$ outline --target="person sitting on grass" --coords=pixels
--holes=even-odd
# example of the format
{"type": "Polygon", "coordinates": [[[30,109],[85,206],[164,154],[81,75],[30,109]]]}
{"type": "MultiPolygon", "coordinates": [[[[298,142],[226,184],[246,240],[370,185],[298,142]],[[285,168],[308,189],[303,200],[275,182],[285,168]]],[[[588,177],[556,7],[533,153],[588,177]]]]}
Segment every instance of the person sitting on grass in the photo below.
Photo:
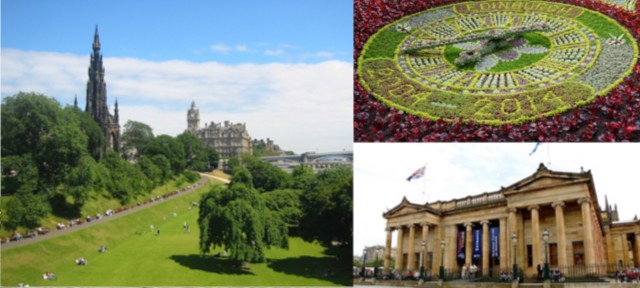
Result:
{"type": "Polygon", "coordinates": [[[48,271],[43,274],[43,279],[48,280],[55,280],[57,279],[56,275],[51,272],[48,272],[48,271]]]}
{"type": "Polygon", "coordinates": [[[107,248],[103,245],[101,245],[98,251],[101,253],[103,253],[107,251],[107,248]]]}
{"type": "Polygon", "coordinates": [[[82,257],[80,257],[74,261],[78,265],[82,266],[86,266],[88,264],[87,260],[82,257]]]}

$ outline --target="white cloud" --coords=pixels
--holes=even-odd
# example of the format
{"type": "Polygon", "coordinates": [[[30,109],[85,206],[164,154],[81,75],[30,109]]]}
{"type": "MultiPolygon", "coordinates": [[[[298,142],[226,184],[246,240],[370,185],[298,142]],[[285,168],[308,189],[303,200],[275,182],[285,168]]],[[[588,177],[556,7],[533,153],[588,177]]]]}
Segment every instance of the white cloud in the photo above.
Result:
{"type": "Polygon", "coordinates": [[[230,51],[232,49],[228,45],[220,43],[218,43],[210,46],[211,50],[218,52],[226,53],[230,51]]]}
{"type": "Polygon", "coordinates": [[[280,56],[284,54],[286,52],[282,49],[275,49],[271,50],[266,50],[264,54],[268,56],[280,56]]]}
{"type": "Polygon", "coordinates": [[[422,144],[404,143],[356,143],[354,149],[354,251],[361,251],[365,246],[384,245],[386,234],[384,230],[386,223],[381,213],[396,206],[406,196],[409,201],[416,203],[443,201],[489,192],[497,191],[503,186],[508,186],[534,173],[541,161],[553,171],[580,172],[581,166],[585,170],[591,170],[600,205],[604,208],[604,198],[606,194],[610,204],[617,204],[621,219],[631,219],[638,213],[637,204],[640,200],[636,183],[637,173],[640,169],[640,144],[542,144],[534,155],[528,156],[535,144],[531,143],[497,144],[453,143],[426,143],[422,144]],[[408,183],[405,179],[426,162],[427,167],[425,177],[408,183]]]}
{"type": "Polygon", "coordinates": [[[304,54],[303,57],[304,58],[322,58],[327,59],[335,57],[335,53],[327,51],[319,51],[317,52],[308,54],[304,54]]]}
{"type": "MultiPolygon", "coordinates": [[[[186,128],[186,113],[193,100],[200,110],[202,123],[213,121],[218,123],[226,121],[245,123],[253,138],[271,138],[282,147],[300,153],[307,151],[339,151],[352,148],[352,68],[350,63],[338,61],[327,61],[315,64],[244,64],[230,65],[213,62],[197,63],[185,61],[172,61],[156,62],[130,58],[105,57],[104,60],[109,106],[118,98],[121,126],[129,119],[143,122],[150,125],[156,134],[178,135],[186,128]]],[[[73,96],[77,94],[80,107],[84,107],[89,56],[2,49],[2,96],[13,95],[20,91],[34,91],[54,97],[64,104],[73,104],[73,96]]]]}
{"type": "Polygon", "coordinates": [[[236,51],[241,52],[251,52],[251,51],[248,46],[239,44],[235,46],[236,51]]]}

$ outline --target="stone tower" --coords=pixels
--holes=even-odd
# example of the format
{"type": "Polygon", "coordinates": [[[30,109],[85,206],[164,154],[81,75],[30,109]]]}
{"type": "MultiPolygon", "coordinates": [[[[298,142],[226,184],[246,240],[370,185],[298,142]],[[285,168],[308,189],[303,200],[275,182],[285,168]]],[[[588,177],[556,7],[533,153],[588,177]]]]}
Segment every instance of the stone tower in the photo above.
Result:
{"type": "Polygon", "coordinates": [[[105,71],[103,66],[102,57],[100,51],[101,45],[99,39],[98,29],[96,25],[93,44],[93,51],[91,55],[90,64],[88,71],[89,79],[87,83],[87,91],[85,112],[89,113],[104,131],[105,139],[105,147],[101,150],[111,149],[117,152],[120,146],[120,130],[117,99],[115,103],[115,116],[111,115],[108,110],[107,101],[106,84],[104,80],[105,71]]]}
{"type": "Polygon", "coordinates": [[[191,132],[196,132],[199,128],[199,123],[200,119],[199,114],[199,109],[196,108],[194,100],[193,102],[192,100],[191,107],[188,111],[187,116],[188,127],[187,130],[191,132]]]}

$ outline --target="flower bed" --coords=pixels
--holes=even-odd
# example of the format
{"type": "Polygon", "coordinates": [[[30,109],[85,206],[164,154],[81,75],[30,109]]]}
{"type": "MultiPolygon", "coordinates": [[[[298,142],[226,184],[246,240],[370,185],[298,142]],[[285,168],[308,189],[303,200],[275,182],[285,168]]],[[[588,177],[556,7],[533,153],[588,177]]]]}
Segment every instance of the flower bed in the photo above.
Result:
{"type": "Polygon", "coordinates": [[[640,108],[638,76],[640,67],[637,63],[640,17],[637,12],[631,12],[598,2],[572,0],[570,5],[555,2],[527,1],[529,10],[537,10],[535,15],[515,1],[485,2],[435,1],[391,1],[357,0],[354,7],[354,58],[359,60],[354,64],[354,132],[356,142],[389,141],[589,141],[640,140],[640,108]],[[548,23],[553,30],[539,33],[549,41],[549,48],[518,42],[517,49],[489,56],[481,69],[454,69],[442,52],[445,48],[426,49],[415,55],[402,55],[399,50],[453,36],[462,38],[472,33],[493,28],[535,24],[542,21],[548,23]],[[516,66],[497,72],[490,67],[504,64],[516,66]],[[531,56],[536,53],[544,53],[544,57],[521,60],[523,56],[531,56]],[[587,9],[599,11],[619,22],[593,12],[587,9]],[[454,29],[459,35],[451,34],[454,29]]]}

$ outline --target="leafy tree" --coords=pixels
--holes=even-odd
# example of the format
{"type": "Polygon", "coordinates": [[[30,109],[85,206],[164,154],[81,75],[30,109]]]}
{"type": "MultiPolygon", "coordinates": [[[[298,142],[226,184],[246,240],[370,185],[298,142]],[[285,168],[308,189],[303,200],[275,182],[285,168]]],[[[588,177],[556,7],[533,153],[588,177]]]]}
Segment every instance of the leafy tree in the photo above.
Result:
{"type": "Polygon", "coordinates": [[[173,173],[171,168],[171,164],[167,158],[163,155],[157,154],[159,155],[154,155],[151,157],[151,161],[160,169],[161,173],[161,180],[163,180],[159,183],[163,183],[172,178],[173,177],[173,173]]]}
{"type": "Polygon", "coordinates": [[[309,166],[305,165],[299,165],[294,168],[291,173],[291,177],[292,179],[291,184],[291,188],[296,189],[306,189],[311,181],[314,177],[313,169],[309,166]]]}
{"type": "Polygon", "coordinates": [[[49,213],[51,209],[47,200],[47,195],[42,193],[37,194],[27,191],[20,191],[10,199],[7,204],[7,212],[8,216],[7,225],[8,229],[14,229],[19,226],[23,226],[29,228],[35,228],[39,226],[40,219],[49,213]]]}
{"type": "Polygon", "coordinates": [[[150,191],[152,185],[141,170],[120,157],[114,151],[108,151],[102,161],[105,166],[109,169],[111,178],[108,185],[108,189],[111,196],[119,200],[123,204],[127,203],[138,195],[150,191]]]}
{"type": "Polygon", "coordinates": [[[42,136],[36,151],[34,155],[34,159],[38,165],[41,179],[50,185],[55,185],[64,182],[64,177],[72,168],[77,166],[82,156],[87,155],[87,147],[88,139],[86,135],[82,133],[78,126],[58,123],[42,136]]]}
{"type": "Polygon", "coordinates": [[[206,160],[208,164],[207,170],[218,167],[219,155],[216,150],[212,147],[205,147],[206,159],[206,160]]]}
{"type": "Polygon", "coordinates": [[[78,161],[78,165],[72,168],[69,173],[65,175],[64,188],[62,189],[66,195],[71,195],[74,199],[74,203],[78,208],[82,206],[89,196],[89,191],[94,187],[94,183],[100,180],[96,172],[97,164],[91,156],[85,155],[78,161]]]}
{"type": "Polygon", "coordinates": [[[278,214],[288,227],[296,227],[299,225],[299,221],[302,215],[300,200],[301,190],[285,189],[280,190],[276,190],[264,193],[261,195],[264,200],[267,207],[268,208],[278,214]]]}
{"type": "Polygon", "coordinates": [[[2,157],[2,192],[3,196],[14,194],[20,189],[31,193],[37,189],[38,185],[38,170],[34,162],[31,157],[31,154],[24,154],[20,155],[14,155],[2,157]]]}
{"type": "Polygon", "coordinates": [[[33,154],[36,152],[42,137],[49,132],[61,116],[61,110],[59,104],[56,100],[37,93],[25,93],[21,92],[16,95],[3,98],[1,110],[1,126],[2,130],[1,145],[2,155],[20,155],[29,153],[33,154]]]}
{"type": "Polygon", "coordinates": [[[134,158],[128,160],[138,160],[141,155],[141,152],[144,146],[148,143],[154,138],[153,129],[145,123],[129,120],[124,124],[124,131],[122,134],[121,138],[124,144],[125,155],[130,155],[134,158]]]}
{"type": "Polygon", "coordinates": [[[263,192],[266,191],[270,191],[282,188],[288,188],[290,181],[290,175],[279,168],[274,166],[269,163],[254,156],[244,156],[242,159],[242,164],[253,175],[253,186],[257,189],[263,192]]]}
{"type": "MultiPolygon", "coordinates": [[[[196,136],[189,132],[184,132],[176,137],[177,140],[181,142],[184,148],[185,154],[186,165],[188,169],[189,168],[200,171],[204,171],[209,169],[210,163],[210,153],[215,152],[212,148],[205,147],[201,140],[196,136]]],[[[214,155],[217,156],[217,153],[214,155]]]]}
{"type": "Polygon", "coordinates": [[[232,174],[234,170],[238,167],[242,166],[240,159],[236,157],[233,157],[229,158],[226,164],[226,166],[224,170],[225,173],[232,174]]]}
{"type": "Polygon", "coordinates": [[[186,165],[186,160],[184,148],[180,141],[170,136],[166,135],[161,135],[152,139],[144,146],[142,153],[153,157],[155,155],[162,155],[166,157],[170,164],[173,175],[178,175],[185,169],[186,165]]]}
{"type": "Polygon", "coordinates": [[[209,252],[211,248],[222,247],[230,252],[230,258],[239,263],[244,262],[265,262],[264,249],[268,249],[273,244],[284,248],[288,247],[287,227],[279,216],[268,209],[259,194],[250,184],[250,174],[246,171],[237,171],[227,189],[222,186],[214,186],[210,192],[204,194],[200,202],[200,208],[198,221],[200,229],[200,250],[202,254],[209,252]]]}
{"type": "Polygon", "coordinates": [[[300,221],[300,232],[302,237],[307,241],[317,240],[329,247],[334,240],[347,247],[351,246],[352,238],[352,226],[353,220],[352,209],[353,205],[352,198],[353,179],[351,169],[346,167],[340,167],[319,172],[309,184],[305,192],[301,195],[301,200],[303,215],[300,221]]]}
{"type": "Polygon", "coordinates": [[[92,118],[90,114],[86,113],[78,108],[71,106],[67,106],[64,110],[65,114],[70,114],[75,120],[78,124],[81,130],[88,138],[87,149],[90,155],[97,161],[99,160],[102,154],[102,149],[105,143],[105,137],[104,132],[97,122],[92,118]]]}
{"type": "MultiPolygon", "coordinates": [[[[136,164],[142,171],[146,176],[149,179],[156,185],[162,184],[166,179],[164,174],[163,176],[163,171],[153,162],[151,158],[143,155],[141,156],[136,164]]],[[[170,165],[164,156],[160,155],[157,155],[153,157],[163,157],[166,162],[166,167],[164,168],[170,169],[170,165]]]]}

